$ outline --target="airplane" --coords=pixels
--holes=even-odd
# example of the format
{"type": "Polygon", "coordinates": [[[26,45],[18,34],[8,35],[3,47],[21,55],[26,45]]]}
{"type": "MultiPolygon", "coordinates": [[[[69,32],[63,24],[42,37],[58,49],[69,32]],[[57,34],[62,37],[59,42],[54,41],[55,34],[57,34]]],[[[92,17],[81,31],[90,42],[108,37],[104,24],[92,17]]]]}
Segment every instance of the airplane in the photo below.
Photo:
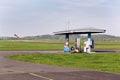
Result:
{"type": "Polygon", "coordinates": [[[16,34],[13,35],[17,38],[21,38],[16,34]]]}

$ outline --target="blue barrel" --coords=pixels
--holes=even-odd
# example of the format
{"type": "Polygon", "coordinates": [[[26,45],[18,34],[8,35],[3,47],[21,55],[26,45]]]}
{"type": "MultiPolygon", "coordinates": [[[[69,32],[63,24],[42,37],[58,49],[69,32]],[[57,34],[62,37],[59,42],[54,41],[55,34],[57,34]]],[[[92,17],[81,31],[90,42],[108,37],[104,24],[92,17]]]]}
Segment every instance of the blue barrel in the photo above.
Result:
{"type": "Polygon", "coordinates": [[[92,42],[91,48],[94,48],[94,40],[93,39],[91,40],[92,42]]]}
{"type": "Polygon", "coordinates": [[[70,50],[68,46],[64,46],[64,52],[69,52],[70,50]]]}

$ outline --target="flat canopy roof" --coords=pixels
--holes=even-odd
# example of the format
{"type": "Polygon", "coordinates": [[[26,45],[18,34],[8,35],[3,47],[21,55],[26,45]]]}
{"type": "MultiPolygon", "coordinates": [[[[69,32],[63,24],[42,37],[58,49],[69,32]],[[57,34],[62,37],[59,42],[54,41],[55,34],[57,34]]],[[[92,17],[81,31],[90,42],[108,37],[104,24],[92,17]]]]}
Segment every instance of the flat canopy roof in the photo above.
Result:
{"type": "Polygon", "coordinates": [[[85,28],[83,29],[76,29],[63,31],[54,32],[55,35],[59,35],[72,34],[82,34],[95,33],[105,33],[107,31],[103,29],[90,28],[85,28]]]}

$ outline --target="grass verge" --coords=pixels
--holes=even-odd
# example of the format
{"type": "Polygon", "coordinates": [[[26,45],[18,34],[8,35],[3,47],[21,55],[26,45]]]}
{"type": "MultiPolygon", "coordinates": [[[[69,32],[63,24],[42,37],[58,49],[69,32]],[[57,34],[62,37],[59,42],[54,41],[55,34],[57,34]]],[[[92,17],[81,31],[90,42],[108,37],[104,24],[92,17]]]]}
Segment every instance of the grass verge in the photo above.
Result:
{"type": "Polygon", "coordinates": [[[32,62],[34,63],[45,64],[59,66],[70,67],[77,68],[88,69],[95,70],[106,71],[111,72],[120,73],[120,54],[114,53],[107,53],[103,54],[31,54],[19,55],[11,56],[7,56],[7,58],[18,60],[19,60],[27,62],[32,62]]]}

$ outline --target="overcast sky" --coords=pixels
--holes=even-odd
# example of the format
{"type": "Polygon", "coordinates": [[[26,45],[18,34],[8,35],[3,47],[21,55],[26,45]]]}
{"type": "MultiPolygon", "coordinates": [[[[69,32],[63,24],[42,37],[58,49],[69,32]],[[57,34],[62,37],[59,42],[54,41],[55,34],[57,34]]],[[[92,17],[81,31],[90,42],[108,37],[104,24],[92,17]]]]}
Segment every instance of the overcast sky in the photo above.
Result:
{"type": "Polygon", "coordinates": [[[20,36],[30,36],[46,34],[51,34],[56,31],[66,30],[67,29],[66,25],[68,22],[69,20],[70,25],[70,29],[74,29],[90,27],[98,28],[107,30],[106,34],[114,35],[116,36],[120,36],[120,0],[0,0],[0,36],[12,36],[15,34],[19,35],[20,36]]]}

